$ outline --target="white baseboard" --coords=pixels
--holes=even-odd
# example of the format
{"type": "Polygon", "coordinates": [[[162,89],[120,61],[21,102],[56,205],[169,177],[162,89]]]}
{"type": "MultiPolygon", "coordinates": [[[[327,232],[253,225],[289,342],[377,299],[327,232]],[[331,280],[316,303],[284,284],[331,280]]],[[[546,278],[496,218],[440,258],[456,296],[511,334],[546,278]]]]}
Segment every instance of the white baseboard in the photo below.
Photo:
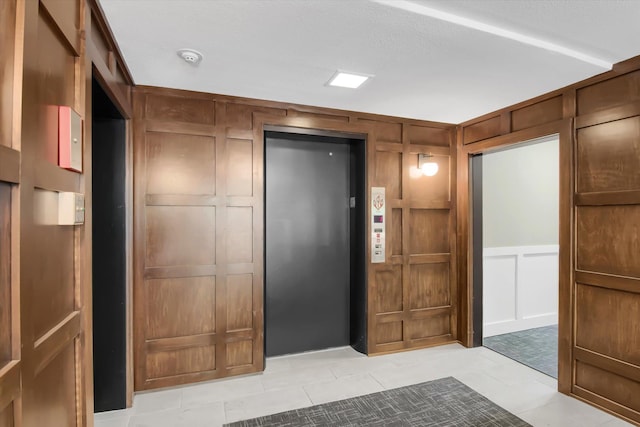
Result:
{"type": "Polygon", "coordinates": [[[558,324],[558,317],[557,313],[551,313],[530,318],[517,320],[508,321],[483,325],[483,337],[487,337],[509,333],[529,329],[553,325],[558,324]]]}

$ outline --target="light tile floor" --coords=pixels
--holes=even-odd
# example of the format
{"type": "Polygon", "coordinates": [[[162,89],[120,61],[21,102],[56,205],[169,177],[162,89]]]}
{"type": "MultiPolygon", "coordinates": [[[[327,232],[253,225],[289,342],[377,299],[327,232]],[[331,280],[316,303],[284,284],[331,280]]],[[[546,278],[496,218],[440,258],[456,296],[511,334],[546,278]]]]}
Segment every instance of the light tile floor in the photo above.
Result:
{"type": "Polygon", "coordinates": [[[515,414],[534,426],[592,426],[615,427],[632,425],[577,400],[558,393],[556,380],[483,347],[467,349],[457,343],[433,348],[373,357],[365,356],[348,347],[267,359],[264,373],[135,395],[133,408],[94,415],[97,427],[212,427],[231,422],[371,393],[449,376],[453,376],[504,408],[515,414]]]}

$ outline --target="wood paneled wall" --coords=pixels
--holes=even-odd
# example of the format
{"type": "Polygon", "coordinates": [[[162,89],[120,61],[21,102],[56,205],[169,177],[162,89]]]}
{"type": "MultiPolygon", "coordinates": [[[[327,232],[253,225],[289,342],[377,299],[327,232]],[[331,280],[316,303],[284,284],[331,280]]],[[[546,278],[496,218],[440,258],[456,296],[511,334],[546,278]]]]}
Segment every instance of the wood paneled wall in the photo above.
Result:
{"type": "Polygon", "coordinates": [[[2,61],[0,65],[0,426],[5,427],[22,426],[22,398],[21,375],[22,368],[20,344],[20,318],[19,245],[20,209],[19,197],[20,171],[20,98],[14,95],[21,90],[21,79],[17,78],[21,71],[23,45],[19,41],[23,34],[22,26],[24,6],[15,1],[0,2],[0,50],[2,54],[2,61]]]}
{"type": "Polygon", "coordinates": [[[455,198],[453,193],[455,178],[455,154],[452,149],[453,129],[400,123],[386,126],[384,133],[376,130],[371,141],[373,154],[368,166],[372,173],[371,186],[386,186],[388,228],[387,235],[387,261],[383,264],[371,264],[369,271],[369,324],[369,354],[374,354],[427,346],[456,340],[457,306],[455,256],[455,198]],[[432,154],[439,167],[439,172],[433,177],[423,176],[418,168],[418,157],[420,153],[432,154]]]}
{"type": "Polygon", "coordinates": [[[462,124],[458,130],[458,195],[459,199],[458,228],[460,293],[460,337],[469,346],[473,340],[471,268],[468,186],[469,156],[553,133],[560,133],[560,289],[559,386],[561,390],[640,424],[640,270],[638,258],[640,249],[640,56],[615,65],[612,71],[545,95],[462,124]]]}
{"type": "Polygon", "coordinates": [[[455,201],[455,151],[452,125],[417,121],[286,104],[139,86],[134,95],[135,195],[135,327],[136,389],[140,390],[258,371],[263,368],[263,224],[264,127],[273,126],[301,133],[323,130],[367,138],[368,185],[387,187],[387,218],[391,218],[386,263],[369,266],[368,306],[369,312],[369,354],[426,346],[456,340],[455,201]],[[417,153],[433,153],[440,166],[440,173],[432,178],[417,176],[417,153]]]}
{"type": "Polygon", "coordinates": [[[86,81],[91,78],[92,61],[86,52],[85,31],[90,31],[92,12],[97,5],[80,0],[5,0],[0,3],[0,48],[3,54],[0,69],[0,412],[0,426],[93,426],[91,331],[91,241],[85,227],[91,225],[90,140],[90,113],[86,101],[86,81]],[[85,125],[84,175],[70,172],[57,167],[57,105],[70,106],[83,117],[85,125]],[[80,192],[87,196],[86,226],[58,226],[42,219],[55,213],[56,206],[42,202],[55,196],[59,191],[80,192]]]}

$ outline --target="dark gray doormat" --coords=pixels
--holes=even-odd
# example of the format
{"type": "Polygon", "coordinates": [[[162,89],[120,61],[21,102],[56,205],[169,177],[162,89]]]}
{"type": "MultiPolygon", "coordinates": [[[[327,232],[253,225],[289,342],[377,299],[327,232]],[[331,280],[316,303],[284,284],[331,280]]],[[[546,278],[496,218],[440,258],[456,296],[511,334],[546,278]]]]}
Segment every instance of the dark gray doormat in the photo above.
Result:
{"type": "Polygon", "coordinates": [[[484,338],[483,343],[484,346],[503,355],[552,377],[557,379],[558,375],[558,325],[541,327],[525,330],[484,338]]]}
{"type": "Polygon", "coordinates": [[[507,411],[452,377],[442,379],[343,400],[228,424],[226,426],[243,426],[250,427],[273,426],[431,426],[443,427],[448,426],[490,427],[489,426],[522,427],[530,425],[507,411]]]}

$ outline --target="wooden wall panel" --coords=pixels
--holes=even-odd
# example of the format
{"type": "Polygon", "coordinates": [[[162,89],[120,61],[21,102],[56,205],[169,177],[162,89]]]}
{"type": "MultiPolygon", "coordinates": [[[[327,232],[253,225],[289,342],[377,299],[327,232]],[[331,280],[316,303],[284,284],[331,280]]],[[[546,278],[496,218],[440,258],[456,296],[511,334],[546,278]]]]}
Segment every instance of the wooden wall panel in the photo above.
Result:
{"type": "Polygon", "coordinates": [[[449,253],[450,246],[449,233],[449,210],[444,210],[411,209],[409,223],[410,234],[409,249],[411,254],[420,254],[449,253]]]}
{"type": "Polygon", "coordinates": [[[150,352],[147,356],[146,366],[147,370],[146,375],[151,379],[159,379],[165,377],[210,371],[216,370],[216,355],[215,346],[193,346],[195,347],[184,348],[173,350],[157,352],[150,352]]]}
{"type": "Polygon", "coordinates": [[[0,3],[0,52],[2,52],[2,61],[0,64],[0,145],[12,147],[12,141],[14,110],[13,112],[14,104],[13,100],[14,94],[14,69],[16,18],[17,5],[15,0],[5,0],[0,3]]]}
{"type": "Polygon", "coordinates": [[[58,30],[64,38],[66,43],[68,43],[76,55],[80,55],[81,49],[80,20],[83,8],[83,4],[78,1],[69,2],[65,4],[55,0],[40,0],[40,8],[44,10],[40,13],[44,16],[45,12],[55,24],[58,30]]]}
{"type": "Polygon", "coordinates": [[[615,77],[609,78],[600,82],[582,87],[577,90],[577,115],[583,115],[600,111],[640,100],[640,70],[615,77]]]}
{"type": "Polygon", "coordinates": [[[592,286],[577,284],[576,303],[577,308],[576,319],[577,328],[576,333],[576,345],[582,348],[606,355],[625,362],[640,366],[640,303],[640,287],[637,293],[625,292],[592,286]],[[610,307],[617,307],[615,311],[611,311],[610,307]]]}
{"type": "Polygon", "coordinates": [[[55,133],[51,133],[51,125],[54,131],[57,121],[57,111],[55,106],[59,105],[74,106],[75,102],[75,85],[76,81],[75,68],[76,57],[66,46],[62,37],[57,31],[54,24],[40,12],[38,23],[38,68],[48,70],[43,76],[42,84],[43,88],[40,94],[40,100],[46,108],[46,114],[44,118],[46,126],[43,133],[43,139],[37,146],[42,158],[52,164],[57,165],[58,160],[55,133]]]}
{"type": "Polygon", "coordinates": [[[227,209],[227,219],[226,230],[230,238],[227,239],[226,246],[227,249],[226,254],[228,263],[253,263],[253,207],[238,207],[234,206],[227,209]]]}
{"type": "Polygon", "coordinates": [[[211,167],[215,164],[215,138],[206,136],[173,134],[169,133],[149,132],[147,136],[147,194],[180,194],[199,195],[206,194],[215,195],[216,182],[215,177],[215,169],[211,167]]]}
{"type": "Polygon", "coordinates": [[[429,339],[430,338],[446,336],[451,334],[451,326],[450,315],[447,313],[439,313],[424,319],[408,321],[408,335],[411,340],[429,339]]]}
{"type": "MultiPolygon", "coordinates": [[[[348,112],[323,112],[323,113],[316,111],[302,111],[306,107],[294,106],[293,108],[289,107],[286,114],[291,117],[302,118],[306,118],[312,120],[319,120],[317,119],[327,120],[345,123],[349,123],[350,117],[348,112]]],[[[313,108],[310,110],[314,110],[313,108]]]]}
{"type": "Polygon", "coordinates": [[[388,244],[391,251],[391,257],[395,256],[402,255],[403,240],[402,225],[403,224],[402,217],[402,209],[394,208],[396,209],[392,209],[391,220],[391,231],[390,229],[388,244]]]}
{"type": "Polygon", "coordinates": [[[394,265],[386,269],[376,271],[375,275],[376,303],[376,313],[380,313],[399,312],[403,310],[402,268],[398,265],[394,265]]]}
{"type": "Polygon", "coordinates": [[[147,280],[147,307],[147,311],[148,339],[166,338],[211,333],[215,333],[216,327],[215,310],[211,310],[215,305],[216,288],[215,283],[215,277],[194,277],[190,278],[147,280]]]}
{"type": "Polygon", "coordinates": [[[623,119],[577,130],[577,192],[595,192],[640,190],[640,137],[640,116],[623,119]]]}
{"type": "Polygon", "coordinates": [[[38,297],[31,302],[31,309],[40,314],[33,320],[33,330],[36,338],[39,338],[55,326],[74,310],[75,304],[74,273],[74,264],[69,261],[74,259],[74,244],[73,227],[39,226],[33,228],[34,237],[39,243],[33,249],[32,256],[33,262],[39,266],[39,272],[34,277],[34,285],[37,289],[38,297]]]}
{"type": "Polygon", "coordinates": [[[404,339],[403,334],[403,322],[390,322],[386,323],[380,323],[376,326],[375,337],[375,344],[402,343],[404,339]]]}
{"type": "Polygon", "coordinates": [[[582,206],[577,209],[577,268],[581,270],[635,277],[640,277],[640,263],[638,263],[638,254],[640,254],[640,205],[630,205],[626,206],[604,206],[600,207],[582,206]]]}
{"type": "Polygon", "coordinates": [[[410,155],[410,161],[414,166],[411,167],[412,178],[409,187],[409,199],[425,202],[449,202],[451,195],[451,188],[450,184],[451,178],[450,156],[435,155],[429,160],[438,164],[438,173],[431,177],[423,175],[418,168],[418,155],[410,155]]]}
{"type": "Polygon", "coordinates": [[[227,299],[226,304],[227,316],[226,327],[228,332],[246,330],[250,330],[254,328],[253,314],[254,310],[253,303],[253,278],[251,274],[243,274],[239,275],[231,275],[227,276],[227,290],[226,295],[227,299]]]}
{"type": "Polygon", "coordinates": [[[397,122],[389,122],[372,119],[358,119],[359,122],[372,129],[372,133],[374,133],[377,140],[381,142],[393,142],[402,143],[402,132],[403,128],[401,123],[397,122]]]}
{"type": "Polygon", "coordinates": [[[402,153],[396,152],[377,151],[376,153],[375,164],[375,182],[374,186],[380,186],[385,185],[386,190],[385,191],[386,198],[390,200],[395,199],[401,199],[402,191],[402,153]]]}
{"type": "Polygon", "coordinates": [[[447,129],[430,127],[415,125],[408,125],[408,137],[411,144],[448,147],[450,146],[451,132],[447,129]]]}
{"type": "Polygon", "coordinates": [[[466,144],[486,139],[500,135],[502,131],[501,126],[501,119],[499,115],[464,127],[463,134],[463,142],[466,144]]]}
{"type": "Polygon", "coordinates": [[[228,138],[227,143],[227,151],[228,155],[227,162],[228,171],[227,180],[227,196],[253,196],[253,140],[235,139],[228,138]]]}
{"type": "Polygon", "coordinates": [[[640,414],[640,399],[636,398],[640,395],[640,381],[635,381],[630,379],[585,363],[579,362],[576,365],[576,385],[582,389],[586,390],[598,396],[605,396],[612,401],[622,406],[613,408],[620,410],[633,411],[630,415],[636,415],[640,414]]]}
{"type": "Polygon", "coordinates": [[[29,398],[25,399],[31,407],[23,408],[29,412],[24,415],[33,425],[57,427],[68,427],[77,425],[76,410],[76,381],[75,376],[69,374],[75,372],[75,363],[76,365],[74,346],[69,346],[60,353],[34,378],[31,386],[25,392],[29,398]]]}
{"type": "Polygon", "coordinates": [[[226,105],[225,118],[226,126],[231,129],[244,130],[249,130],[253,129],[253,117],[255,113],[265,114],[279,116],[286,116],[286,110],[282,108],[273,108],[235,103],[229,103],[226,105]]]}
{"type": "Polygon", "coordinates": [[[145,117],[150,120],[155,120],[167,122],[194,123],[208,125],[215,125],[215,103],[210,100],[192,99],[187,102],[176,103],[170,98],[150,94],[146,106],[145,117]]]}
{"type": "Polygon", "coordinates": [[[242,340],[244,341],[229,342],[226,347],[226,354],[227,366],[230,368],[251,365],[253,364],[253,351],[252,353],[253,343],[251,340],[242,340]]]}
{"type": "Polygon", "coordinates": [[[15,419],[14,418],[14,406],[11,402],[7,407],[0,409],[0,427],[13,427],[15,419]]]}
{"type": "Polygon", "coordinates": [[[410,276],[411,286],[409,302],[411,310],[447,306],[451,306],[451,300],[450,279],[449,274],[450,268],[449,263],[430,263],[428,264],[414,264],[410,266],[410,276]]]}
{"type": "Polygon", "coordinates": [[[563,96],[557,96],[547,100],[515,110],[511,114],[511,130],[515,132],[520,130],[529,128],[558,120],[563,118],[563,96]]]}
{"type": "Polygon", "coordinates": [[[215,222],[215,208],[207,206],[149,206],[146,211],[146,254],[145,259],[147,268],[169,266],[194,265],[212,265],[216,263],[215,239],[216,235],[215,222]]]}

